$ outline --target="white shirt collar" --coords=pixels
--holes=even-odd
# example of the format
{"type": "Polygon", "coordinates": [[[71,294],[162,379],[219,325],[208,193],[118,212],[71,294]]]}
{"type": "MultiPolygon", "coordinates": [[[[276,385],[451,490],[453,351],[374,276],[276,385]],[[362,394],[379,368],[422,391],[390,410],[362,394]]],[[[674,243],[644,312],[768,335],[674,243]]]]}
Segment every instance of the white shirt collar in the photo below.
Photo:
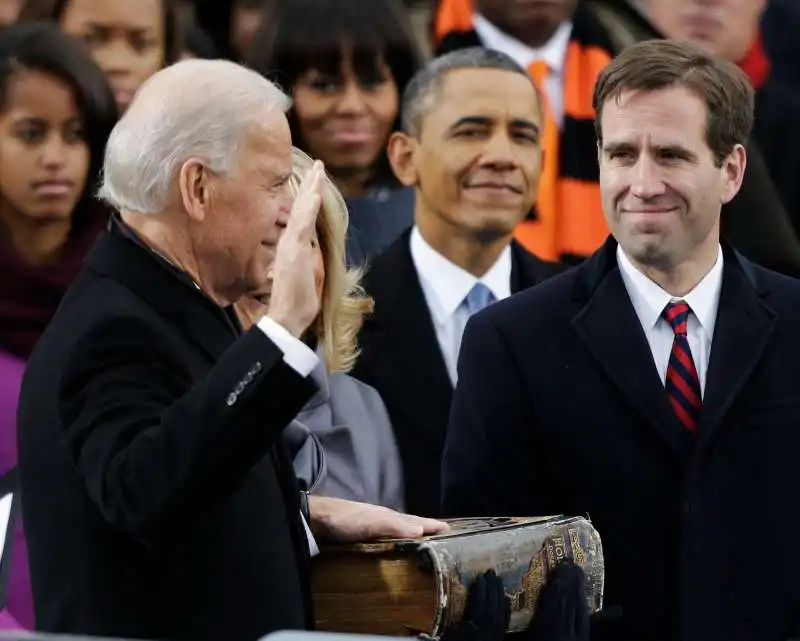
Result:
{"type": "MultiPolygon", "coordinates": [[[[643,328],[653,328],[659,320],[666,305],[677,298],[671,295],[637,269],[618,244],[617,251],[617,262],[625,285],[643,328]]],[[[713,335],[721,291],[724,259],[722,250],[718,246],[716,262],[706,276],[698,283],[694,289],[681,299],[688,304],[710,341],[713,335]]]]}
{"type": "Polygon", "coordinates": [[[510,285],[512,262],[510,245],[506,247],[492,266],[481,278],[477,278],[436,251],[424,240],[416,225],[411,232],[410,248],[413,261],[419,276],[434,294],[439,304],[430,309],[435,322],[440,325],[446,323],[452,316],[475,284],[480,281],[493,293],[496,300],[501,300],[510,296],[510,285]]]}
{"type": "Polygon", "coordinates": [[[569,20],[562,23],[551,38],[540,49],[533,48],[502,31],[480,14],[476,12],[473,17],[474,28],[483,45],[488,48],[504,52],[526,69],[534,60],[544,60],[552,72],[561,73],[564,63],[572,29],[572,24],[569,20]]]}

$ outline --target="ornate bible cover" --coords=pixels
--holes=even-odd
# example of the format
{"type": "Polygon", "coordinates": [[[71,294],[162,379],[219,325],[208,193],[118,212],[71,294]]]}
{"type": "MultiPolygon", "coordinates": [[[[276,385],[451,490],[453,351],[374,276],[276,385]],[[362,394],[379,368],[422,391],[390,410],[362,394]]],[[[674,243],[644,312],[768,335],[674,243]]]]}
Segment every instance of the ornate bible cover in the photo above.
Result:
{"type": "Polygon", "coordinates": [[[327,548],[312,561],[312,584],[318,630],[326,631],[400,636],[421,634],[439,636],[444,629],[462,617],[468,587],[476,575],[493,568],[502,578],[513,609],[508,632],[523,631],[532,618],[536,601],[550,570],[563,558],[569,558],[584,569],[587,578],[585,595],[591,613],[602,608],[604,584],[604,561],[600,537],[587,518],[553,516],[461,519],[450,520],[451,533],[417,540],[390,540],[352,546],[327,548]]]}

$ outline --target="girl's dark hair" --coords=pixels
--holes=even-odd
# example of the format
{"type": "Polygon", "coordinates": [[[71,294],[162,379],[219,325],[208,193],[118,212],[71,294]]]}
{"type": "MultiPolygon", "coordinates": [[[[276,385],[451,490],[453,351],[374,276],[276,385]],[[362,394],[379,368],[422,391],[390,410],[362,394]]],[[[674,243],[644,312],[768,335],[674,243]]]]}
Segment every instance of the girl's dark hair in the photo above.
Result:
{"type": "MultiPolygon", "coordinates": [[[[164,19],[165,67],[178,61],[183,51],[183,41],[180,17],[178,6],[178,0],[162,0],[164,19]]],[[[25,0],[16,22],[37,22],[50,20],[60,22],[69,0],[25,0]]],[[[134,3],[137,0],[126,0],[134,3]]]]}
{"type": "MultiPolygon", "coordinates": [[[[381,57],[389,67],[397,85],[399,95],[423,63],[405,7],[399,0],[277,0],[268,19],[263,21],[254,39],[248,65],[283,88],[291,95],[298,78],[312,68],[323,74],[337,76],[340,72],[345,47],[351,48],[356,74],[375,78],[377,62],[381,57]]],[[[397,184],[385,153],[381,156],[371,183],[380,185],[397,184]]],[[[296,116],[293,109],[288,115],[294,144],[308,152],[300,135],[296,116]]],[[[399,113],[393,130],[400,128],[399,113]]]]}
{"type": "Polygon", "coordinates": [[[52,22],[13,25],[0,29],[0,114],[9,107],[10,87],[15,76],[26,71],[38,71],[59,79],[71,88],[82,117],[86,139],[90,154],[90,165],[87,183],[75,211],[80,212],[86,204],[92,202],[101,172],[106,142],[118,118],[117,108],[113,93],[103,72],[93,62],[82,41],[65,34],[52,22]]]}

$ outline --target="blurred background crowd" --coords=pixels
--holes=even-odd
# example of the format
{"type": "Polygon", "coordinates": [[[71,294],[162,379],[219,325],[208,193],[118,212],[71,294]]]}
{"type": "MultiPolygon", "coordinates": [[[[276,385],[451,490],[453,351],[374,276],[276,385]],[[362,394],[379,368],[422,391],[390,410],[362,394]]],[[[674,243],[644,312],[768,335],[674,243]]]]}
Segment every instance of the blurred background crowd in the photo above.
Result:
{"type": "MultiPolygon", "coordinates": [[[[186,58],[227,58],[245,64],[279,84],[294,99],[290,117],[294,144],[312,157],[322,160],[346,203],[350,220],[344,252],[348,266],[368,268],[363,285],[374,301],[374,322],[367,321],[359,334],[360,357],[328,368],[346,371],[377,390],[388,441],[368,451],[349,451],[344,458],[361,466],[365,478],[340,480],[337,493],[432,517],[438,513],[440,463],[460,335],[449,333],[435,301],[437,263],[407,254],[417,198],[424,197],[455,217],[448,224],[481,227],[481,220],[463,222],[446,177],[457,170],[458,148],[428,140],[419,180],[399,170],[402,149],[391,164],[387,145],[403,124],[402,97],[411,78],[428,61],[444,53],[477,45],[503,52],[532,73],[548,104],[543,143],[546,151],[535,206],[529,206],[513,230],[516,269],[512,291],[542,280],[537,264],[528,283],[521,268],[530,253],[553,264],[573,265],[597,250],[608,234],[600,202],[591,95],[598,72],[618,51],[638,40],[663,37],[692,41],[742,67],[756,90],[756,117],[744,187],[723,212],[723,232],[739,250],[757,263],[795,277],[800,276],[800,77],[795,63],[800,45],[800,4],[795,0],[389,0],[0,0],[0,91],[0,475],[16,466],[16,405],[26,360],[98,233],[107,224],[109,212],[93,197],[108,135],[142,83],[159,69],[186,58]],[[412,345],[403,341],[408,327],[416,328],[412,345]],[[395,481],[377,480],[388,472],[395,481]]],[[[5,618],[6,627],[34,626],[22,524],[18,523],[5,618]]]]}

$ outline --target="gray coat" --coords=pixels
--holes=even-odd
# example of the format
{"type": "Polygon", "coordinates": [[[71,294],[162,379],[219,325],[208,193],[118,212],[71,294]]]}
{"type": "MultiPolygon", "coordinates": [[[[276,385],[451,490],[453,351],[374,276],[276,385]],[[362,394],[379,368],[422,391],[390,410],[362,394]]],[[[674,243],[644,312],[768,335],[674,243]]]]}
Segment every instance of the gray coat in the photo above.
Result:
{"type": "Polygon", "coordinates": [[[375,389],[343,373],[327,374],[322,359],[311,375],[320,389],[284,432],[300,484],[312,493],[380,505],[402,511],[404,506],[402,468],[390,421],[384,403],[375,389]]]}

